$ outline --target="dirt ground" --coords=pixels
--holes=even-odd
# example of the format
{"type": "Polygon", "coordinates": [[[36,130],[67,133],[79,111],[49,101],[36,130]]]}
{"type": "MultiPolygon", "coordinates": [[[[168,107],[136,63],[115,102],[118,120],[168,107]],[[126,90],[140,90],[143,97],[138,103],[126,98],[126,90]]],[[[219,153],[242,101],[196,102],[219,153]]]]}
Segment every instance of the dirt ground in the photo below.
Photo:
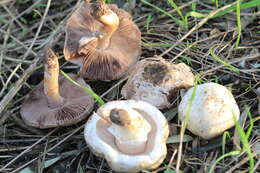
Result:
{"type": "MultiPolygon", "coordinates": [[[[167,156],[163,163],[155,172],[173,173],[177,171],[189,173],[194,172],[208,172],[214,165],[214,171],[219,173],[226,172],[260,172],[260,11],[259,4],[256,0],[242,1],[240,5],[241,11],[239,16],[237,9],[236,1],[227,0],[221,1],[189,0],[137,0],[135,5],[132,1],[116,0],[110,0],[109,3],[116,3],[131,13],[142,34],[142,50],[141,59],[158,55],[173,63],[183,62],[190,66],[196,78],[196,83],[215,82],[228,87],[232,92],[240,108],[240,121],[242,132],[233,128],[227,131],[229,135],[217,137],[211,140],[203,140],[186,130],[180,159],[178,157],[180,141],[179,137],[181,124],[178,119],[177,112],[177,106],[181,99],[180,96],[173,101],[172,107],[162,110],[170,125],[170,136],[172,140],[167,145],[168,151],[167,156]],[[216,163],[217,159],[225,156],[225,158],[216,163]]],[[[112,172],[104,159],[97,157],[89,150],[83,137],[84,125],[87,119],[75,125],[64,128],[55,128],[42,130],[27,126],[20,117],[20,108],[26,95],[43,79],[43,59],[45,48],[49,46],[59,55],[60,66],[63,71],[76,73],[80,67],[65,61],[63,54],[65,35],[64,29],[67,20],[80,1],[74,0],[0,0],[0,135],[0,171],[5,173],[16,172],[29,173],[33,172],[54,173],[71,173],[112,172]]],[[[89,80],[84,80],[91,86],[93,90],[107,102],[113,100],[121,100],[120,90],[125,82],[123,79],[108,82],[89,80]]]]}

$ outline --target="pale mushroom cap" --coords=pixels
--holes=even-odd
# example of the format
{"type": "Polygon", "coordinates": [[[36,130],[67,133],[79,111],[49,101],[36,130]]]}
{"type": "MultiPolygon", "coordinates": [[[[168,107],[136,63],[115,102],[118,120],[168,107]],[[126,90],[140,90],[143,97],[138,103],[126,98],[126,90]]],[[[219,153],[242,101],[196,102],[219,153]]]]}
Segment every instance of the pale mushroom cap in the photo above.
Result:
{"type": "Polygon", "coordinates": [[[128,100],[126,101],[114,101],[107,103],[99,108],[97,112],[92,115],[86,124],[84,133],[85,139],[88,145],[93,152],[97,155],[105,158],[110,166],[114,171],[123,172],[137,172],[143,170],[155,169],[157,167],[161,164],[165,157],[167,152],[166,143],[169,134],[169,130],[168,123],[164,116],[157,108],[153,106],[148,103],[141,101],[128,100]],[[131,108],[142,113],[147,120],[152,124],[152,129],[148,136],[147,148],[143,153],[131,155],[122,153],[117,149],[114,136],[107,131],[111,124],[104,120],[108,118],[110,111],[115,108],[122,109],[127,108],[131,108]],[[100,118],[101,115],[104,119],[100,118]]]}
{"type": "Polygon", "coordinates": [[[238,121],[240,112],[235,100],[231,92],[225,87],[221,85],[214,83],[204,83],[206,84],[198,85],[189,89],[185,94],[178,108],[179,118],[183,121],[187,113],[190,102],[191,102],[190,112],[187,127],[192,133],[197,135],[205,139],[210,139],[222,133],[226,130],[234,126],[233,115],[238,121]],[[195,94],[194,99],[191,101],[193,91],[195,94]],[[195,87],[197,89],[194,91],[195,87]]]}
{"type": "MultiPolygon", "coordinates": [[[[62,126],[68,126],[76,123],[87,117],[92,110],[94,105],[94,101],[92,97],[83,90],[73,84],[69,81],[63,77],[59,77],[59,88],[61,96],[65,99],[64,105],[55,108],[51,108],[44,93],[44,87],[42,81],[37,87],[32,90],[23,103],[21,110],[21,116],[26,124],[39,128],[48,128],[62,126]]],[[[86,87],[89,87],[82,78],[78,78],[74,75],[70,74],[73,80],[86,87]]]]}
{"type": "MultiPolygon", "coordinates": [[[[76,10],[68,20],[66,28],[66,34],[64,50],[64,56],[66,60],[77,64],[81,66],[81,71],[83,76],[91,79],[108,80],[112,80],[117,79],[127,74],[128,70],[135,64],[139,57],[141,52],[141,33],[138,28],[133,22],[130,14],[114,5],[107,5],[108,8],[113,11],[112,15],[116,14],[119,19],[119,24],[117,29],[111,37],[109,47],[105,49],[98,49],[98,37],[103,37],[103,29],[104,25],[94,17],[91,13],[93,11],[91,3],[84,2],[80,6],[80,8],[76,10]],[[85,44],[88,39],[90,43],[86,45],[89,52],[82,54],[78,52],[80,45],[83,39],[85,44]]],[[[103,18],[112,17],[108,15],[109,16],[103,16],[103,18]]]]}
{"type": "Polygon", "coordinates": [[[121,91],[122,96],[127,99],[142,100],[150,103],[160,109],[168,107],[176,97],[177,93],[178,93],[179,89],[186,89],[191,87],[195,84],[194,81],[194,76],[191,71],[191,70],[187,65],[183,63],[177,64],[173,64],[164,60],[164,59],[160,57],[154,58],[147,58],[137,63],[130,75],[127,82],[123,87],[121,91]]]}

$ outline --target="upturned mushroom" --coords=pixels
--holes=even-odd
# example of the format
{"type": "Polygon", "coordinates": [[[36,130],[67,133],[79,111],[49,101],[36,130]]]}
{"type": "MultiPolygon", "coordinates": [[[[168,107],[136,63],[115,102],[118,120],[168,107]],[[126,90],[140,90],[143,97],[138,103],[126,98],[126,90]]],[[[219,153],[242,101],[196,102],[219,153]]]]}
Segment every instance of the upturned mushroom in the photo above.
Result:
{"type": "Polygon", "coordinates": [[[156,57],[152,58],[147,58],[137,63],[135,67],[130,74],[127,83],[123,87],[121,91],[122,96],[127,99],[142,100],[150,103],[160,109],[168,107],[176,97],[177,94],[180,89],[186,89],[192,87],[194,84],[194,76],[190,69],[187,65],[183,63],[177,64],[173,64],[165,60],[161,57],[156,57]]]}
{"type": "Polygon", "coordinates": [[[105,4],[104,0],[98,0],[94,3],[90,3],[86,0],[72,15],[68,20],[66,28],[66,35],[64,51],[65,59],[80,66],[81,66],[80,74],[89,79],[108,80],[112,80],[117,79],[125,75],[132,66],[136,63],[141,51],[141,34],[137,26],[133,22],[130,14],[114,5],[109,5],[105,4]]]}
{"type": "Polygon", "coordinates": [[[189,89],[185,94],[180,103],[178,109],[178,114],[181,121],[184,121],[186,115],[188,116],[187,129],[191,131],[192,133],[201,137],[205,139],[210,139],[221,134],[226,130],[234,126],[234,119],[238,121],[240,112],[235,100],[231,92],[225,87],[219,84],[213,83],[204,83],[206,84],[198,85],[189,89]]]}
{"type": "Polygon", "coordinates": [[[114,171],[123,172],[138,172],[142,170],[149,170],[154,169],[160,165],[164,159],[167,153],[166,142],[169,132],[168,123],[163,114],[155,107],[148,103],[141,101],[127,100],[125,101],[115,101],[109,102],[102,106],[91,116],[86,125],[84,133],[85,139],[89,147],[97,156],[104,157],[107,161],[109,165],[114,171]]]}
{"type": "MultiPolygon", "coordinates": [[[[21,110],[21,116],[26,124],[39,128],[47,128],[61,126],[68,126],[76,123],[87,117],[93,108],[94,104],[93,98],[83,90],[62,77],[59,78],[59,67],[58,58],[53,51],[49,49],[47,52],[47,54],[44,66],[45,67],[44,76],[44,81],[40,83],[37,87],[33,89],[23,102],[21,110]]],[[[89,87],[82,78],[77,77],[76,75],[70,74],[70,77],[80,84],[84,86],[89,87]]]]}

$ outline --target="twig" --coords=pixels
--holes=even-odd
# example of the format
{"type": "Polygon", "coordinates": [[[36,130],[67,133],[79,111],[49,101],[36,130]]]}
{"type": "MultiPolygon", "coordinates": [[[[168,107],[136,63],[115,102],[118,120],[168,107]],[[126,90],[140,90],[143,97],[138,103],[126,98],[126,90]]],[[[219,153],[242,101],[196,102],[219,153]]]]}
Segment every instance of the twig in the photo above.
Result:
{"type": "MultiPolygon", "coordinates": [[[[79,131],[80,130],[84,128],[85,126],[85,124],[82,125],[76,129],[67,136],[62,139],[62,140],[52,147],[50,148],[46,151],[41,154],[35,158],[29,161],[25,164],[17,168],[11,172],[9,173],[14,173],[20,170],[31,163],[43,156],[47,154],[46,153],[50,152],[51,151],[67,140],[69,138],[79,131]]],[[[53,132],[59,128],[55,128],[54,130],[49,133],[53,132]]]]}
{"type": "MultiPolygon", "coordinates": [[[[239,162],[234,166],[233,167],[226,171],[226,173],[230,173],[234,172],[234,170],[240,167],[247,162],[248,162],[249,158],[250,157],[247,157],[245,158],[239,162]]],[[[255,153],[254,152],[253,157],[256,157],[257,155],[257,153],[255,153]]]]}
{"type": "Polygon", "coordinates": [[[40,23],[39,27],[38,28],[34,38],[29,48],[24,55],[22,59],[24,59],[29,55],[30,51],[34,45],[40,33],[46,17],[49,10],[50,6],[52,0],[48,0],[47,5],[45,9],[45,11],[40,23]]]}
{"type": "Polygon", "coordinates": [[[3,111],[5,108],[13,98],[20,89],[25,82],[35,70],[39,68],[38,66],[37,68],[37,63],[39,60],[39,58],[38,58],[36,59],[35,59],[28,69],[26,69],[20,79],[15,83],[13,88],[11,88],[7,94],[5,96],[0,103],[0,113],[3,112],[3,111]]]}
{"type": "Polygon", "coordinates": [[[4,166],[5,167],[0,168],[0,171],[2,171],[14,162],[19,158],[30,150],[35,146],[38,144],[53,133],[54,132],[58,129],[57,128],[53,130],[46,135],[44,136],[32,145],[18,155],[4,166]]]}

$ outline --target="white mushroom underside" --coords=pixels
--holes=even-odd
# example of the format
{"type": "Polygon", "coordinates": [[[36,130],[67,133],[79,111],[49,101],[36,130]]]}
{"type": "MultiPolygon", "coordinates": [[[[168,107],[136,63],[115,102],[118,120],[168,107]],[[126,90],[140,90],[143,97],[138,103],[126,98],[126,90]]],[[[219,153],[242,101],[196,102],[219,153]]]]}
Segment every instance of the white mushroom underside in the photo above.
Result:
{"type": "Polygon", "coordinates": [[[102,106],[98,111],[98,113],[102,113],[102,115],[109,115],[110,111],[115,107],[120,109],[129,108],[133,108],[140,109],[140,106],[147,114],[151,115],[152,120],[156,123],[157,128],[154,135],[153,147],[150,152],[145,152],[140,154],[132,155],[125,154],[119,151],[105,141],[101,139],[98,135],[98,130],[96,124],[100,121],[104,121],[99,115],[95,114],[92,115],[86,125],[84,133],[86,142],[92,150],[92,151],[100,156],[104,156],[108,163],[113,170],[121,172],[137,172],[141,170],[153,169],[160,165],[166,155],[167,149],[165,144],[169,133],[168,124],[165,118],[161,112],[157,109],[151,105],[142,101],[138,101],[131,100],[127,101],[120,101],[110,102],[102,106]]]}

